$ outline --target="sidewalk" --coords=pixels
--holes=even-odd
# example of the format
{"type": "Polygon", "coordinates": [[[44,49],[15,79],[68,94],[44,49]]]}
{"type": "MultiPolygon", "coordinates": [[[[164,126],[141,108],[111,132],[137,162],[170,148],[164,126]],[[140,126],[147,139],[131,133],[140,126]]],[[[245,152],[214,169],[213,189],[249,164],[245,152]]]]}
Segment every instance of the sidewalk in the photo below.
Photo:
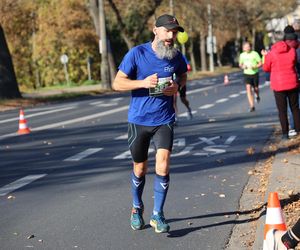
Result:
{"type": "MultiPolygon", "coordinates": [[[[277,192],[280,200],[283,214],[287,227],[291,227],[290,222],[293,225],[300,215],[300,204],[299,200],[300,188],[300,135],[286,143],[280,143],[272,166],[272,170],[268,180],[268,184],[264,200],[267,203],[269,192],[277,192]],[[289,209],[287,209],[289,204],[293,203],[293,201],[297,203],[293,210],[294,214],[288,214],[289,209]],[[298,213],[295,211],[296,209],[298,213]]],[[[264,212],[258,221],[258,226],[256,232],[255,241],[253,246],[253,250],[259,249],[263,249],[264,233],[264,227],[266,218],[266,214],[264,212]]]]}
{"type": "MultiPolygon", "coordinates": [[[[240,202],[240,207],[234,222],[234,226],[231,237],[226,248],[228,250],[263,250],[264,234],[264,230],[266,218],[266,210],[268,198],[270,192],[277,192],[279,197],[285,222],[288,228],[296,222],[300,216],[300,136],[295,137],[286,143],[281,143],[281,137],[280,133],[274,134],[270,144],[266,146],[268,152],[262,152],[263,157],[257,164],[254,170],[249,172],[249,181],[243,192],[240,202]]],[[[300,249],[299,247],[295,249],[300,249]]]]}

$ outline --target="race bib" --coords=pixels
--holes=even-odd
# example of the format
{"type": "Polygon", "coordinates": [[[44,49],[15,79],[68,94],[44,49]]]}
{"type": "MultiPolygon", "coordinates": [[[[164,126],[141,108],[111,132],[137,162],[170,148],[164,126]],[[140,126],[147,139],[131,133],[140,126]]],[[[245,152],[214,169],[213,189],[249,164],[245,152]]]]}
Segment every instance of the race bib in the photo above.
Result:
{"type": "Polygon", "coordinates": [[[172,79],[171,75],[170,77],[160,78],[158,78],[158,83],[156,87],[154,88],[149,88],[149,96],[162,96],[163,94],[162,90],[167,87],[170,83],[170,82],[172,79]]]}

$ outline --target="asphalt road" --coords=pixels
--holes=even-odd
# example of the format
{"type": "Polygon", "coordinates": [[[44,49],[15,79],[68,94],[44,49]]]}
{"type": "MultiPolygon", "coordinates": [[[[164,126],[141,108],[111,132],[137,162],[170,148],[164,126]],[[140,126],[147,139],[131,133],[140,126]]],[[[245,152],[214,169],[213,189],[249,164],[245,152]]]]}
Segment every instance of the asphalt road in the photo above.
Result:
{"type": "MultiPolygon", "coordinates": [[[[40,106],[24,110],[27,122],[32,131],[29,135],[17,135],[19,116],[19,110],[0,112],[0,247],[5,250],[26,249],[138,249],[224,249],[236,220],[241,196],[248,179],[248,172],[263,155],[261,150],[273,132],[273,125],[278,123],[274,100],[268,85],[263,83],[263,75],[261,75],[261,102],[256,105],[256,112],[248,112],[247,99],[241,73],[229,74],[229,85],[223,85],[223,76],[191,81],[188,84],[188,98],[193,109],[194,120],[188,120],[186,110],[178,99],[179,113],[179,122],[175,130],[175,141],[171,161],[171,182],[165,208],[165,215],[171,227],[169,234],[156,234],[148,224],[143,231],[132,231],[129,224],[131,201],[129,178],[131,170],[131,160],[127,145],[127,113],[129,101],[129,93],[117,93],[40,106]]],[[[149,220],[153,204],[154,148],[150,147],[150,163],[144,192],[145,220],[149,220]]]]}

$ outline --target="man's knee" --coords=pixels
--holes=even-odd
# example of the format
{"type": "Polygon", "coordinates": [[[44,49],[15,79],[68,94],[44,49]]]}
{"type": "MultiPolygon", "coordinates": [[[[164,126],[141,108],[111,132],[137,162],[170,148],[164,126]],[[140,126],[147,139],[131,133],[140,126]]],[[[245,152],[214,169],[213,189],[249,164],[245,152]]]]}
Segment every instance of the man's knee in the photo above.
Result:
{"type": "Polygon", "coordinates": [[[146,175],[147,171],[147,161],[139,163],[134,162],[133,166],[134,168],[134,174],[138,177],[142,177],[142,176],[146,175]]]}
{"type": "Polygon", "coordinates": [[[170,151],[169,151],[165,149],[159,149],[156,156],[156,173],[162,176],[164,176],[168,174],[169,172],[169,167],[170,155],[170,151]]]}

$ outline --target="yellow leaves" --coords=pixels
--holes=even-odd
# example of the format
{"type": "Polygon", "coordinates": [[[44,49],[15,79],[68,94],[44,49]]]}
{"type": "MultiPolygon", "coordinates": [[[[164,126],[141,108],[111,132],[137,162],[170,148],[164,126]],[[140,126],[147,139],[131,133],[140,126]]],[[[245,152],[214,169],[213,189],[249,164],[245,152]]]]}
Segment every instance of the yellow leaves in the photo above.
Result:
{"type": "Polygon", "coordinates": [[[246,149],[247,154],[249,155],[253,155],[255,152],[255,148],[254,147],[250,147],[246,149]]]}
{"type": "Polygon", "coordinates": [[[38,73],[43,86],[50,86],[57,82],[64,82],[65,78],[62,65],[59,59],[62,53],[66,53],[70,58],[68,65],[69,74],[72,81],[85,81],[87,78],[86,69],[86,59],[88,55],[94,58],[93,70],[92,74],[94,79],[100,75],[95,70],[99,65],[96,58],[99,57],[98,46],[98,40],[96,36],[94,27],[84,1],[78,0],[62,0],[40,1],[29,0],[27,1],[20,1],[6,0],[2,6],[3,0],[0,0],[0,22],[4,27],[5,32],[14,64],[15,71],[20,85],[27,85],[32,88],[36,78],[36,73],[38,73]]]}

